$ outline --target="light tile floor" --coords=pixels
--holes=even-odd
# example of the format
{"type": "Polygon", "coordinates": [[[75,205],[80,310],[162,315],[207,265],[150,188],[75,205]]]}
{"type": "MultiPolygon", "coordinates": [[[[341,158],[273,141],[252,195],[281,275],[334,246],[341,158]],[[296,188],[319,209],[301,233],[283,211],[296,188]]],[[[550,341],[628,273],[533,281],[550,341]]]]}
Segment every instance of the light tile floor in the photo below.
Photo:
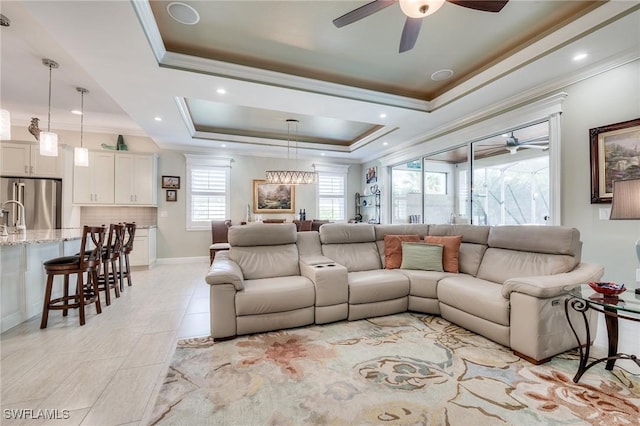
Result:
{"type": "Polygon", "coordinates": [[[143,420],[146,410],[151,410],[179,338],[209,335],[209,286],[203,281],[209,266],[207,261],[192,264],[160,265],[150,270],[133,272],[133,287],[127,287],[119,299],[113,298],[110,306],[103,306],[103,314],[96,315],[94,306],[88,306],[86,325],[80,327],[75,309],[65,319],[60,311],[51,311],[47,329],[39,330],[40,315],[0,335],[0,425],[20,424],[91,425],[130,425],[146,424],[143,420]],[[35,416],[39,410],[58,410],[58,416],[70,418],[48,422],[41,420],[15,420],[7,418],[13,408],[31,410],[35,416]]]}
{"type": "MultiPolygon", "coordinates": [[[[117,299],[98,316],[90,306],[86,326],[79,327],[76,311],[64,318],[59,311],[51,312],[48,329],[39,330],[40,316],[36,317],[0,335],[0,424],[7,425],[145,425],[151,414],[157,393],[162,383],[179,338],[209,335],[209,287],[203,281],[209,266],[207,261],[191,264],[158,265],[155,269],[133,272],[134,287],[127,287],[121,298],[117,299]],[[58,410],[58,415],[67,419],[46,422],[42,420],[7,420],[8,410],[30,409],[36,415],[40,409],[58,410]]],[[[640,323],[621,321],[620,350],[627,353],[640,354],[640,323]]],[[[601,357],[606,351],[606,334],[601,316],[594,352],[601,357]]],[[[620,363],[636,375],[640,370],[629,361],[620,363]]]]}

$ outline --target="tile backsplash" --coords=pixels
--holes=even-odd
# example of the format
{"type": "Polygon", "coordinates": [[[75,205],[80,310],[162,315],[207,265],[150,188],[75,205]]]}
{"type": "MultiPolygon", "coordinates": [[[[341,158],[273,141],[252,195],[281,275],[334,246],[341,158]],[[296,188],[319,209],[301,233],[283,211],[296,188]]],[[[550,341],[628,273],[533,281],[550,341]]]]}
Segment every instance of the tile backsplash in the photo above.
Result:
{"type": "Polygon", "coordinates": [[[157,225],[157,207],[81,207],[81,224],[96,225],[123,222],[135,222],[139,226],[150,226],[157,225]]]}

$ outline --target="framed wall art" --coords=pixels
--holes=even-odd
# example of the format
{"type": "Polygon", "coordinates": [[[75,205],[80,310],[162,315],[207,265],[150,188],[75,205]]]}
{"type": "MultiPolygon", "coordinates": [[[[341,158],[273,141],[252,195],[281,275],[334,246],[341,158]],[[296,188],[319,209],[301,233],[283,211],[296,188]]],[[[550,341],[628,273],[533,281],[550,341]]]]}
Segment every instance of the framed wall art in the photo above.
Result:
{"type": "Polygon", "coordinates": [[[613,181],[640,178],[640,118],[632,120],[590,129],[591,185],[591,203],[610,203],[612,199],[613,181]]]}
{"type": "Polygon", "coordinates": [[[368,184],[377,182],[377,168],[374,166],[367,168],[366,177],[365,175],[366,183],[368,184]]]}
{"type": "Polygon", "coordinates": [[[268,213],[295,213],[295,189],[293,185],[268,184],[263,180],[253,180],[253,212],[257,214],[268,213]]]}
{"type": "Polygon", "coordinates": [[[169,202],[176,202],[177,200],[177,191],[175,190],[168,189],[166,192],[166,201],[169,202]]]}
{"type": "Polygon", "coordinates": [[[171,189],[179,189],[180,187],[180,177],[178,176],[162,176],[162,188],[171,189]]]}

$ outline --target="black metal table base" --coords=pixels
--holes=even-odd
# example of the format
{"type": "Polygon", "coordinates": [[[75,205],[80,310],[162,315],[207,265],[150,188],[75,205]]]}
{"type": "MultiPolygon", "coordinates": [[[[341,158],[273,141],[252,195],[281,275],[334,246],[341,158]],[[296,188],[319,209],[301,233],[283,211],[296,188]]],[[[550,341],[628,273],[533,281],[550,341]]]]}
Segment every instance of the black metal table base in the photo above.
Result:
{"type": "Polygon", "coordinates": [[[635,355],[624,354],[617,352],[618,342],[618,318],[628,319],[634,321],[640,321],[640,319],[636,318],[619,315],[618,311],[614,309],[605,307],[602,310],[587,301],[574,297],[565,298],[565,314],[570,327],[577,341],[580,355],[580,361],[578,370],[573,380],[576,384],[585,372],[595,365],[606,361],[605,369],[611,371],[615,365],[615,361],[619,359],[628,359],[634,361],[640,368],[640,359],[635,355]],[[586,313],[590,309],[604,313],[608,339],[608,356],[594,360],[589,362],[591,343],[590,329],[586,313]],[[575,328],[572,322],[568,307],[581,314],[584,322],[586,333],[586,343],[583,345],[575,328]]]}

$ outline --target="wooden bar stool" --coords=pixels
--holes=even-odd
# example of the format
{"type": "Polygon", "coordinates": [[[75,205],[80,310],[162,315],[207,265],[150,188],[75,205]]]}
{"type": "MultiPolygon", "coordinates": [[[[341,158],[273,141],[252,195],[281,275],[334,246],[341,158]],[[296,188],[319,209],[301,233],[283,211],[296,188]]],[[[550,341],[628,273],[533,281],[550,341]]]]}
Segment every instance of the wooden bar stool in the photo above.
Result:
{"type": "Polygon", "coordinates": [[[101,309],[97,284],[97,277],[102,257],[101,252],[105,236],[105,227],[95,227],[83,226],[80,254],[73,256],[67,256],[51,259],[43,263],[47,277],[42,317],[40,328],[43,329],[47,327],[49,310],[63,310],[63,316],[67,316],[68,309],[78,308],[80,325],[85,325],[85,305],[95,303],[97,313],[101,314],[101,309]],[[54,277],[57,275],[64,275],[64,296],[51,299],[54,277]],[[77,274],[76,290],[74,294],[69,295],[69,276],[77,274]],[[88,241],[93,245],[93,249],[87,250],[88,241]],[[85,283],[84,276],[85,272],[89,275],[85,283]]]}
{"type": "Polygon", "coordinates": [[[124,279],[126,277],[128,286],[132,286],[131,270],[130,265],[129,254],[132,252],[135,235],[136,227],[136,222],[130,223],[124,223],[126,231],[126,239],[123,244],[122,251],[120,259],[120,268],[122,272],[121,291],[123,291],[123,283],[124,279]],[[124,259],[124,268],[122,263],[124,259]]]}
{"type": "Polygon", "coordinates": [[[108,234],[107,242],[102,251],[102,264],[101,273],[98,274],[98,289],[105,292],[105,299],[106,305],[110,305],[111,301],[110,289],[114,289],[116,298],[120,298],[120,283],[122,280],[122,275],[116,266],[118,260],[121,252],[124,238],[125,226],[121,224],[110,224],[108,234]]]}

